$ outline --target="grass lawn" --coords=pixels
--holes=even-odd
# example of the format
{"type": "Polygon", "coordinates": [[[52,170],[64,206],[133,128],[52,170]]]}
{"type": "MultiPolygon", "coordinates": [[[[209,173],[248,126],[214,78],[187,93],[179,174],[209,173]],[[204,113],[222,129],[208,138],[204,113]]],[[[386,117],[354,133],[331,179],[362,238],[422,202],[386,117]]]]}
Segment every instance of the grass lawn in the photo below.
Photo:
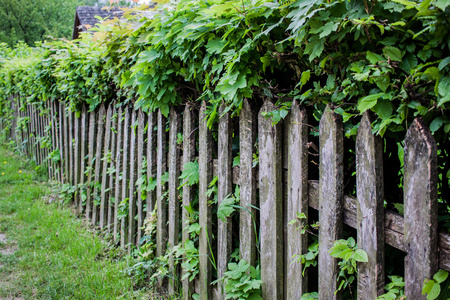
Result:
{"type": "Polygon", "coordinates": [[[141,291],[133,291],[134,281],[123,272],[131,262],[118,250],[103,240],[80,219],[74,214],[70,207],[60,204],[55,193],[56,187],[37,175],[33,164],[0,146],[0,299],[134,299],[149,298],[141,291]]]}

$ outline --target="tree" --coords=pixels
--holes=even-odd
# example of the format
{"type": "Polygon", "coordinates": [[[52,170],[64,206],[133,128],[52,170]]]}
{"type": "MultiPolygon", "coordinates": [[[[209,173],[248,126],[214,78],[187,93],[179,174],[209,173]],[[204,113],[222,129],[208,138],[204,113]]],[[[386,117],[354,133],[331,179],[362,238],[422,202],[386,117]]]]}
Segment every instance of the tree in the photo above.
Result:
{"type": "Polygon", "coordinates": [[[32,47],[36,41],[42,41],[47,36],[58,38],[64,37],[69,38],[72,32],[76,5],[92,5],[98,1],[92,0],[79,1],[77,0],[62,0],[58,1],[44,0],[0,0],[0,42],[4,42],[13,47],[17,42],[22,40],[32,47]]]}

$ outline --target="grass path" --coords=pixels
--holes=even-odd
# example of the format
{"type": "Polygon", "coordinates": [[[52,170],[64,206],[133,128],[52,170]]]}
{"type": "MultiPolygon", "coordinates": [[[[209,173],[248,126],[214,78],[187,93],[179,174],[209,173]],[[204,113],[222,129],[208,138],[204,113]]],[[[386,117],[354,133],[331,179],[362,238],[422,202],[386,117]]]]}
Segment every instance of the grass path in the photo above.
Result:
{"type": "Polygon", "coordinates": [[[70,208],[60,205],[52,192],[52,186],[37,175],[30,163],[0,146],[0,299],[138,299],[146,297],[141,293],[133,291],[133,280],[122,272],[129,264],[119,253],[117,249],[110,247],[73,214],[70,208]]]}

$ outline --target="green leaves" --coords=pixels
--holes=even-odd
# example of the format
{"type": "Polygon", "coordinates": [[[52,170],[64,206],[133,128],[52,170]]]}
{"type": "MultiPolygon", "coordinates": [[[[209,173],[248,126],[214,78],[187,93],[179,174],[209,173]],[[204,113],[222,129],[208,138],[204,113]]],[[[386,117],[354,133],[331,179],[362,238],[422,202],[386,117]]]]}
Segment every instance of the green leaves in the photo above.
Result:
{"type": "Polygon", "coordinates": [[[448,272],[444,270],[440,269],[433,277],[433,279],[429,280],[425,280],[424,285],[422,289],[422,293],[423,295],[427,294],[427,300],[432,300],[437,299],[441,292],[441,288],[440,284],[444,282],[448,277],[448,272]]]}
{"type": "Polygon", "coordinates": [[[373,108],[378,103],[378,99],[384,95],[384,93],[376,93],[378,94],[374,94],[366,96],[360,99],[358,105],[358,110],[362,113],[369,109],[373,108]]]}
{"type": "Polygon", "coordinates": [[[402,58],[403,56],[400,50],[397,48],[393,46],[387,46],[383,48],[383,52],[386,57],[393,61],[402,61],[402,58]]]}
{"type": "Polygon", "coordinates": [[[188,162],[183,166],[183,170],[180,176],[180,179],[184,180],[184,182],[180,187],[186,184],[190,185],[191,186],[198,183],[199,181],[199,166],[197,161],[193,161],[195,162],[188,162]]]}
{"type": "Polygon", "coordinates": [[[241,260],[237,263],[228,263],[228,271],[224,273],[224,277],[220,278],[216,281],[211,284],[214,284],[219,281],[224,281],[225,285],[226,299],[243,299],[262,300],[261,293],[261,287],[262,283],[260,270],[259,266],[255,268],[249,265],[249,263],[244,260],[241,260]]]}

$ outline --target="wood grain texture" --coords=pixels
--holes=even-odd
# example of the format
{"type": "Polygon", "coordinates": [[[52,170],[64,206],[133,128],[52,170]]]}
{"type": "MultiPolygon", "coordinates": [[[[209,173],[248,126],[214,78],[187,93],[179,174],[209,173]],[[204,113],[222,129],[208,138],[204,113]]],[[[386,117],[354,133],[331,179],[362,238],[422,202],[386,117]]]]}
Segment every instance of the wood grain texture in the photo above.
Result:
{"type": "Polygon", "coordinates": [[[438,206],[437,197],[437,148],[435,140],[421,118],[414,120],[407,132],[405,140],[404,159],[404,237],[407,256],[405,260],[405,294],[408,299],[426,299],[426,295],[422,295],[422,287],[426,278],[431,279],[438,269],[438,259],[437,210],[438,206]]]}
{"type": "Polygon", "coordinates": [[[130,149],[129,158],[129,184],[128,217],[126,221],[128,224],[128,253],[131,253],[132,245],[136,245],[136,235],[137,223],[135,218],[136,216],[136,202],[137,198],[136,191],[137,191],[136,186],[137,175],[138,171],[137,166],[137,132],[138,128],[137,119],[137,111],[133,109],[131,113],[131,119],[130,138],[128,145],[130,149]]]}
{"type": "MultiPolygon", "coordinates": [[[[257,258],[256,247],[256,229],[254,225],[256,214],[255,206],[256,208],[257,182],[257,167],[253,168],[253,154],[256,154],[256,150],[257,120],[256,115],[248,100],[244,100],[241,112],[239,118],[240,150],[240,166],[239,170],[240,186],[240,206],[244,208],[239,211],[240,217],[239,229],[240,229],[239,237],[240,241],[240,257],[250,264],[255,267],[257,258]]],[[[236,183],[236,176],[233,176],[233,182],[236,183]]]]}
{"type": "MultiPolygon", "coordinates": [[[[79,182],[81,186],[84,186],[87,180],[86,175],[87,162],[86,157],[88,153],[88,148],[89,126],[89,115],[87,109],[85,105],[83,105],[81,111],[80,134],[80,173],[79,182]]],[[[83,207],[87,204],[85,203],[86,199],[82,199],[81,192],[86,196],[86,188],[82,192],[80,189],[80,198],[78,210],[81,215],[83,211],[83,207]]]]}
{"type": "MultiPolygon", "coordinates": [[[[137,178],[141,178],[145,174],[146,170],[143,170],[143,162],[146,149],[145,141],[144,137],[146,133],[145,130],[146,125],[145,122],[146,121],[145,114],[140,109],[138,112],[137,143],[137,169],[138,173],[137,178]]],[[[137,219],[136,240],[136,244],[139,248],[139,243],[143,235],[143,227],[145,215],[143,209],[144,209],[143,204],[142,193],[145,187],[146,186],[137,186],[137,219]]]]}
{"type": "Polygon", "coordinates": [[[94,161],[96,150],[96,131],[97,127],[96,120],[96,112],[92,110],[89,114],[89,126],[88,149],[88,161],[87,166],[89,170],[87,177],[87,197],[85,211],[85,218],[89,220],[91,218],[92,206],[92,193],[94,181],[93,174],[95,161],[94,161]]]}
{"type": "Polygon", "coordinates": [[[120,233],[120,224],[118,219],[119,209],[119,205],[122,199],[122,176],[121,167],[123,163],[123,124],[124,126],[123,117],[123,108],[119,106],[117,114],[116,126],[117,134],[115,164],[115,180],[114,203],[114,214],[113,233],[114,241],[117,243],[120,239],[119,237],[120,233]]]}
{"type": "MultiPolygon", "coordinates": [[[[218,205],[220,206],[224,199],[232,193],[232,165],[233,161],[232,154],[232,127],[230,113],[228,112],[224,113],[226,108],[223,104],[219,110],[220,116],[218,134],[218,168],[217,172],[218,176],[218,205]]],[[[217,268],[218,278],[222,278],[227,270],[232,251],[232,221],[230,216],[224,222],[218,217],[217,252],[217,268]]],[[[219,295],[219,299],[226,299],[225,287],[223,283],[218,285],[219,295]]]]}
{"type": "Polygon", "coordinates": [[[167,240],[168,236],[167,231],[167,207],[165,193],[167,189],[167,184],[161,181],[162,177],[167,169],[167,152],[166,119],[159,109],[157,119],[157,182],[156,192],[157,206],[157,246],[156,250],[157,256],[164,255],[166,248],[167,240]]]}
{"type": "Polygon", "coordinates": [[[73,112],[69,109],[67,113],[68,128],[68,132],[69,162],[69,171],[68,169],[69,177],[69,182],[72,186],[74,183],[74,175],[75,177],[74,170],[74,143],[73,145],[74,135],[73,133],[74,129],[74,116],[73,112]]]}
{"type": "MultiPolygon", "coordinates": [[[[178,185],[179,187],[180,165],[180,153],[177,141],[177,136],[181,131],[181,114],[173,106],[170,110],[170,123],[168,146],[168,169],[169,175],[168,190],[169,196],[168,219],[168,246],[170,250],[179,243],[179,238],[180,204],[179,194],[178,185]]],[[[169,257],[169,266],[172,275],[169,279],[169,287],[168,285],[169,295],[175,295],[177,290],[178,274],[179,269],[175,264],[174,256],[169,257]]]]}
{"type": "Polygon", "coordinates": [[[96,146],[95,162],[94,167],[94,184],[92,202],[92,223],[94,226],[97,225],[99,219],[100,201],[101,196],[102,192],[101,190],[102,166],[102,161],[104,154],[104,147],[105,123],[106,110],[104,105],[101,105],[98,112],[97,123],[96,146]]]}
{"type": "Polygon", "coordinates": [[[106,113],[105,125],[103,145],[104,145],[103,155],[101,165],[102,163],[101,180],[100,205],[99,214],[99,226],[102,230],[107,224],[107,210],[109,193],[108,192],[110,187],[109,184],[110,175],[108,174],[108,170],[109,160],[108,155],[111,155],[111,125],[112,109],[111,105],[108,105],[106,113]]]}
{"type": "MultiPolygon", "coordinates": [[[[151,180],[156,180],[156,133],[155,129],[156,123],[156,113],[149,113],[147,117],[147,148],[146,152],[147,162],[147,184],[151,180]]],[[[150,217],[150,214],[154,211],[156,202],[156,189],[151,191],[147,191],[146,206],[146,218],[150,217]]]]}
{"type": "Polygon", "coordinates": [[[338,267],[338,260],[329,255],[329,250],[333,247],[334,241],[338,240],[341,236],[343,225],[344,194],[343,193],[344,180],[343,169],[343,136],[342,119],[340,115],[334,113],[330,105],[328,105],[325,110],[320,122],[320,128],[319,149],[320,153],[319,170],[319,174],[320,178],[319,183],[319,253],[318,257],[319,273],[319,299],[341,299],[341,294],[334,294],[338,287],[337,276],[339,272],[338,267]]]}
{"type": "Polygon", "coordinates": [[[261,274],[262,283],[262,297],[265,299],[283,299],[283,274],[283,242],[284,238],[283,229],[283,212],[282,169],[281,128],[279,124],[273,126],[270,119],[265,118],[261,113],[272,111],[276,108],[269,102],[265,102],[258,117],[259,147],[259,157],[260,219],[261,274]]]}
{"type": "Polygon", "coordinates": [[[384,196],[383,173],[383,156],[382,141],[380,136],[375,136],[372,132],[372,118],[368,110],[364,114],[359,126],[356,142],[357,192],[357,233],[358,248],[363,249],[368,254],[368,263],[358,263],[358,273],[357,290],[358,299],[374,299],[384,293],[385,280],[384,263],[384,196]]]}
{"type": "Polygon", "coordinates": [[[212,216],[211,207],[208,203],[211,199],[206,194],[213,175],[212,162],[212,136],[210,131],[207,126],[206,115],[206,103],[203,101],[199,114],[199,198],[199,224],[201,228],[199,239],[199,262],[200,300],[209,300],[212,296],[212,288],[210,284],[212,280],[212,271],[210,246],[212,242],[212,216]]]}
{"type": "Polygon", "coordinates": [[[301,295],[307,292],[308,282],[307,280],[308,276],[301,276],[304,266],[300,263],[292,263],[294,255],[301,255],[307,253],[308,243],[308,233],[301,234],[301,230],[297,228],[303,223],[308,224],[308,219],[303,219],[292,225],[288,225],[289,221],[297,219],[297,213],[302,213],[308,218],[308,151],[307,147],[308,139],[308,120],[306,110],[301,108],[295,101],[291,107],[291,112],[287,119],[287,159],[288,163],[286,217],[285,222],[287,237],[285,264],[287,266],[286,271],[286,299],[300,299],[301,295]]]}
{"type": "MultiPolygon", "coordinates": [[[[123,201],[129,200],[129,190],[128,186],[129,182],[129,173],[130,165],[129,156],[130,148],[129,150],[130,140],[130,129],[131,117],[130,108],[125,107],[123,116],[122,147],[122,171],[121,190],[122,194],[120,199],[119,204],[123,201]]],[[[128,219],[125,217],[123,217],[120,222],[120,246],[124,249],[128,242],[128,219]]]]}
{"type": "Polygon", "coordinates": [[[111,159],[108,165],[109,171],[110,172],[109,179],[109,189],[107,199],[107,227],[109,232],[113,233],[114,223],[116,216],[114,211],[115,199],[115,192],[117,187],[115,184],[115,174],[114,170],[116,165],[117,148],[117,144],[116,140],[117,136],[117,119],[119,118],[116,107],[114,102],[112,105],[111,129],[110,131],[111,141],[110,145],[111,155],[111,159]]]}
{"type": "MultiPolygon", "coordinates": [[[[189,162],[193,162],[195,158],[196,142],[196,136],[194,131],[195,125],[195,119],[189,103],[185,107],[183,114],[183,148],[182,169],[189,162]]],[[[182,244],[185,245],[189,238],[189,234],[187,230],[183,230],[190,225],[190,217],[188,212],[185,207],[190,207],[194,197],[194,191],[192,186],[185,184],[182,191],[183,195],[182,200],[182,229],[183,227],[182,236],[182,244]]],[[[182,298],[185,300],[190,300],[193,293],[193,283],[188,280],[190,279],[184,279],[182,282],[183,294],[182,298]]],[[[185,254],[182,258],[185,259],[185,254]]],[[[184,274],[183,272],[181,278],[184,274]]]]}

